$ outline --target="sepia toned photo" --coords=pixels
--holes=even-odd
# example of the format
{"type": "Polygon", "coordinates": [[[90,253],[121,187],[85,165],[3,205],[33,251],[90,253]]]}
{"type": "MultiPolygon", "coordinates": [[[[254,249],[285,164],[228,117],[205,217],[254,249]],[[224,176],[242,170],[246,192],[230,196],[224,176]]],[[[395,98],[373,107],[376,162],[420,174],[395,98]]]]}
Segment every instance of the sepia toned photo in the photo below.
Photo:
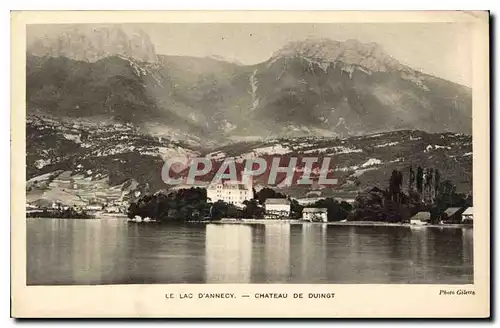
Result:
{"type": "MultiPolygon", "coordinates": [[[[24,288],[57,288],[146,285],[151,290],[162,285],[158,302],[183,302],[182,298],[218,302],[301,299],[308,302],[341,302],[331,286],[435,286],[433,296],[461,302],[486,295],[474,285],[487,283],[485,272],[478,274],[478,265],[490,257],[484,252],[478,258],[477,239],[489,236],[489,194],[476,194],[482,183],[490,180],[476,176],[477,140],[489,140],[489,108],[476,106],[477,93],[488,89],[487,74],[478,85],[477,73],[487,73],[487,57],[478,63],[478,25],[487,27],[487,14],[472,12],[462,20],[449,13],[454,20],[365,21],[331,20],[248,21],[144,20],[26,22],[17,52],[24,74],[17,77],[24,90],[24,108],[12,108],[23,113],[15,127],[23,131],[24,150],[15,169],[25,175],[23,187],[19,182],[19,216],[11,220],[24,221],[16,234],[24,234],[24,288]],[[302,291],[277,291],[282,284],[302,291]],[[223,288],[238,285],[238,292],[223,288]],[[186,289],[202,284],[203,290],[186,289]]],[[[479,173],[487,174],[488,157],[483,157],[479,173]]],[[[489,156],[489,151],[483,149],[479,156],[489,156]]]]}

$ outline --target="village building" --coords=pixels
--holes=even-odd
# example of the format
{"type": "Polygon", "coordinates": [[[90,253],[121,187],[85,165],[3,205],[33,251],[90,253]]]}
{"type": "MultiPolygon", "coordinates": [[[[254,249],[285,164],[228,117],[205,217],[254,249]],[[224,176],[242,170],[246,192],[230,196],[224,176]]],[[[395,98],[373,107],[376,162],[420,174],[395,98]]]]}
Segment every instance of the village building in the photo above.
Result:
{"type": "Polygon", "coordinates": [[[85,206],[84,209],[86,211],[92,212],[93,211],[101,211],[103,209],[103,205],[99,204],[89,204],[85,206]]]}
{"type": "Polygon", "coordinates": [[[58,200],[55,200],[53,201],[52,202],[51,208],[54,209],[67,209],[64,207],[68,207],[64,205],[63,204],[62,202],[58,200]]]}
{"type": "Polygon", "coordinates": [[[251,200],[253,197],[253,191],[250,183],[249,185],[240,183],[228,182],[221,182],[219,183],[210,184],[207,188],[207,198],[213,203],[219,201],[223,201],[229,204],[233,204],[237,207],[243,207],[246,200],[251,200]]]}
{"type": "Polygon", "coordinates": [[[114,205],[110,205],[112,206],[108,206],[105,208],[105,212],[108,213],[119,213],[123,212],[122,208],[118,207],[120,206],[114,205]]]}
{"type": "Polygon", "coordinates": [[[462,223],[472,223],[473,221],[473,207],[468,207],[462,214],[462,223]]]}
{"type": "Polygon", "coordinates": [[[304,208],[302,212],[302,220],[312,222],[328,222],[327,213],[328,212],[327,208],[304,208]]]}
{"type": "Polygon", "coordinates": [[[422,225],[429,224],[431,220],[431,216],[430,212],[419,212],[410,218],[410,224],[415,225],[422,225]]]}
{"type": "Polygon", "coordinates": [[[265,200],[264,206],[266,218],[288,218],[290,214],[290,201],[285,198],[269,198],[265,200]]]}
{"type": "Polygon", "coordinates": [[[26,203],[26,210],[33,210],[38,209],[38,206],[28,203],[26,203]]]}
{"type": "Polygon", "coordinates": [[[441,217],[442,221],[446,223],[458,223],[462,222],[462,214],[465,210],[459,207],[450,207],[445,210],[441,217]]]}
{"type": "Polygon", "coordinates": [[[42,212],[42,210],[37,206],[33,204],[27,203],[26,204],[26,213],[35,213],[42,212]]]}

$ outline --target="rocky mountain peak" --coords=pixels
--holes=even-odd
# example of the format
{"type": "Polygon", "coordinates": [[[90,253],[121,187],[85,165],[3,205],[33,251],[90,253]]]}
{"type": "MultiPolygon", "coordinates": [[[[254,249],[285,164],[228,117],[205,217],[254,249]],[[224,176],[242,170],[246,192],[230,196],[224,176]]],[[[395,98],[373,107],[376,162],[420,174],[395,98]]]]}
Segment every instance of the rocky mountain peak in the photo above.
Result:
{"type": "Polygon", "coordinates": [[[53,31],[48,32],[44,35],[36,38],[28,45],[28,52],[35,56],[66,57],[75,60],[94,62],[106,57],[117,55],[137,60],[143,62],[157,62],[157,57],[154,46],[149,37],[144,31],[130,26],[110,25],[95,26],[94,24],[90,25],[81,24],[83,25],[73,25],[63,26],[53,31]]]}
{"type": "Polygon", "coordinates": [[[281,57],[303,57],[320,62],[340,62],[347,65],[357,65],[362,67],[371,71],[390,71],[403,69],[403,66],[398,61],[385,53],[382,47],[378,44],[373,42],[369,43],[364,43],[354,39],[350,39],[342,42],[324,38],[319,39],[313,38],[291,42],[287,44],[273,55],[274,59],[281,57]]]}

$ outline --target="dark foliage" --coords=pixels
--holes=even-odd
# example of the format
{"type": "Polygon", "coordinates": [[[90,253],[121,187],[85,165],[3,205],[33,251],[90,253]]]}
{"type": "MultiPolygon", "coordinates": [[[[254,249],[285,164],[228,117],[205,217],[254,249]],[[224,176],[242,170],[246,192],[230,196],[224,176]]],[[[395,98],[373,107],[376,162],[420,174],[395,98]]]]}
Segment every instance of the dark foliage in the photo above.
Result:
{"type": "MultiPolygon", "coordinates": [[[[395,169],[390,177],[388,189],[384,190],[375,187],[365,195],[357,195],[355,203],[352,212],[348,215],[348,220],[355,221],[372,221],[395,222],[408,222],[412,216],[421,211],[427,211],[431,213],[431,222],[436,223],[440,222],[442,218],[442,214],[448,207],[456,207],[463,208],[472,206],[472,197],[456,193],[456,187],[451,181],[446,180],[436,185],[436,200],[430,203],[426,202],[422,199],[423,183],[423,174],[424,170],[419,166],[417,170],[417,190],[410,189],[405,193],[401,191],[402,174],[395,169]]],[[[436,182],[440,181],[439,175],[439,171],[435,170],[437,175],[436,182]]],[[[432,172],[429,168],[428,173],[432,172]]]]}
{"type": "Polygon", "coordinates": [[[274,190],[270,188],[265,187],[255,194],[255,197],[259,202],[262,206],[265,203],[266,199],[271,198],[286,198],[288,197],[284,194],[277,192],[274,190]]]}
{"type": "Polygon", "coordinates": [[[188,189],[183,189],[167,194],[159,192],[155,194],[146,194],[130,204],[127,214],[129,218],[133,218],[137,216],[144,218],[148,217],[158,221],[180,221],[201,219],[210,215],[210,209],[212,205],[207,202],[206,190],[202,188],[192,188],[188,189]]]}
{"type": "Polygon", "coordinates": [[[182,189],[167,194],[159,192],[152,195],[148,194],[144,195],[130,204],[126,215],[130,218],[138,216],[142,218],[149,218],[161,222],[183,222],[193,220],[215,220],[223,218],[238,218],[247,217],[245,211],[222,201],[211,203],[207,201],[206,188],[194,188],[182,189]]]}
{"type": "Polygon", "coordinates": [[[62,218],[83,219],[87,219],[92,217],[84,211],[78,211],[73,208],[69,208],[67,209],[45,209],[38,211],[26,212],[26,216],[30,218],[62,218]]]}
{"type": "Polygon", "coordinates": [[[341,221],[346,220],[349,214],[353,210],[352,205],[344,201],[340,202],[332,198],[326,198],[317,201],[307,207],[318,208],[327,208],[327,218],[329,222],[334,221],[341,221]]]}

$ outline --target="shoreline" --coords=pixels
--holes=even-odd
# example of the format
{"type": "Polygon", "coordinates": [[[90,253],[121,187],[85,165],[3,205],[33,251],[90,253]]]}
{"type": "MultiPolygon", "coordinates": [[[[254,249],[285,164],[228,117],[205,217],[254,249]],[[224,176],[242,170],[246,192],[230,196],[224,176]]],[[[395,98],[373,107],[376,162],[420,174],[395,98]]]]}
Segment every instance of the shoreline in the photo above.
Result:
{"type": "Polygon", "coordinates": [[[332,222],[311,222],[300,220],[286,220],[252,219],[223,219],[219,221],[189,221],[186,223],[202,223],[225,224],[289,224],[294,225],[313,224],[317,224],[335,226],[374,226],[397,227],[424,228],[473,228],[473,226],[468,224],[434,224],[418,225],[407,223],[395,223],[372,221],[352,221],[342,222],[338,221],[332,222]]]}
{"type": "Polygon", "coordinates": [[[96,217],[63,217],[45,216],[27,216],[26,219],[46,219],[65,220],[98,220],[102,218],[96,217]]]}
{"type": "MultiPolygon", "coordinates": [[[[281,220],[259,219],[223,219],[219,220],[208,220],[192,221],[178,222],[176,223],[193,224],[272,224],[278,224],[301,225],[312,224],[317,225],[340,226],[350,226],[381,227],[407,227],[416,229],[427,228],[468,228],[472,229],[474,225],[468,224],[434,224],[418,225],[407,223],[395,223],[372,221],[352,221],[342,222],[338,221],[330,222],[312,222],[300,220],[281,220]]],[[[27,219],[60,219],[81,220],[118,219],[124,219],[129,223],[153,223],[162,224],[162,222],[153,220],[149,221],[137,221],[129,219],[125,216],[111,216],[107,217],[92,216],[88,217],[27,217],[27,219]]]]}
{"type": "Polygon", "coordinates": [[[88,213],[84,216],[71,216],[65,217],[63,216],[45,215],[40,216],[26,215],[26,219],[61,219],[82,220],[89,220],[112,219],[127,219],[127,216],[124,214],[120,214],[110,213],[112,214],[104,213],[88,213]]]}

